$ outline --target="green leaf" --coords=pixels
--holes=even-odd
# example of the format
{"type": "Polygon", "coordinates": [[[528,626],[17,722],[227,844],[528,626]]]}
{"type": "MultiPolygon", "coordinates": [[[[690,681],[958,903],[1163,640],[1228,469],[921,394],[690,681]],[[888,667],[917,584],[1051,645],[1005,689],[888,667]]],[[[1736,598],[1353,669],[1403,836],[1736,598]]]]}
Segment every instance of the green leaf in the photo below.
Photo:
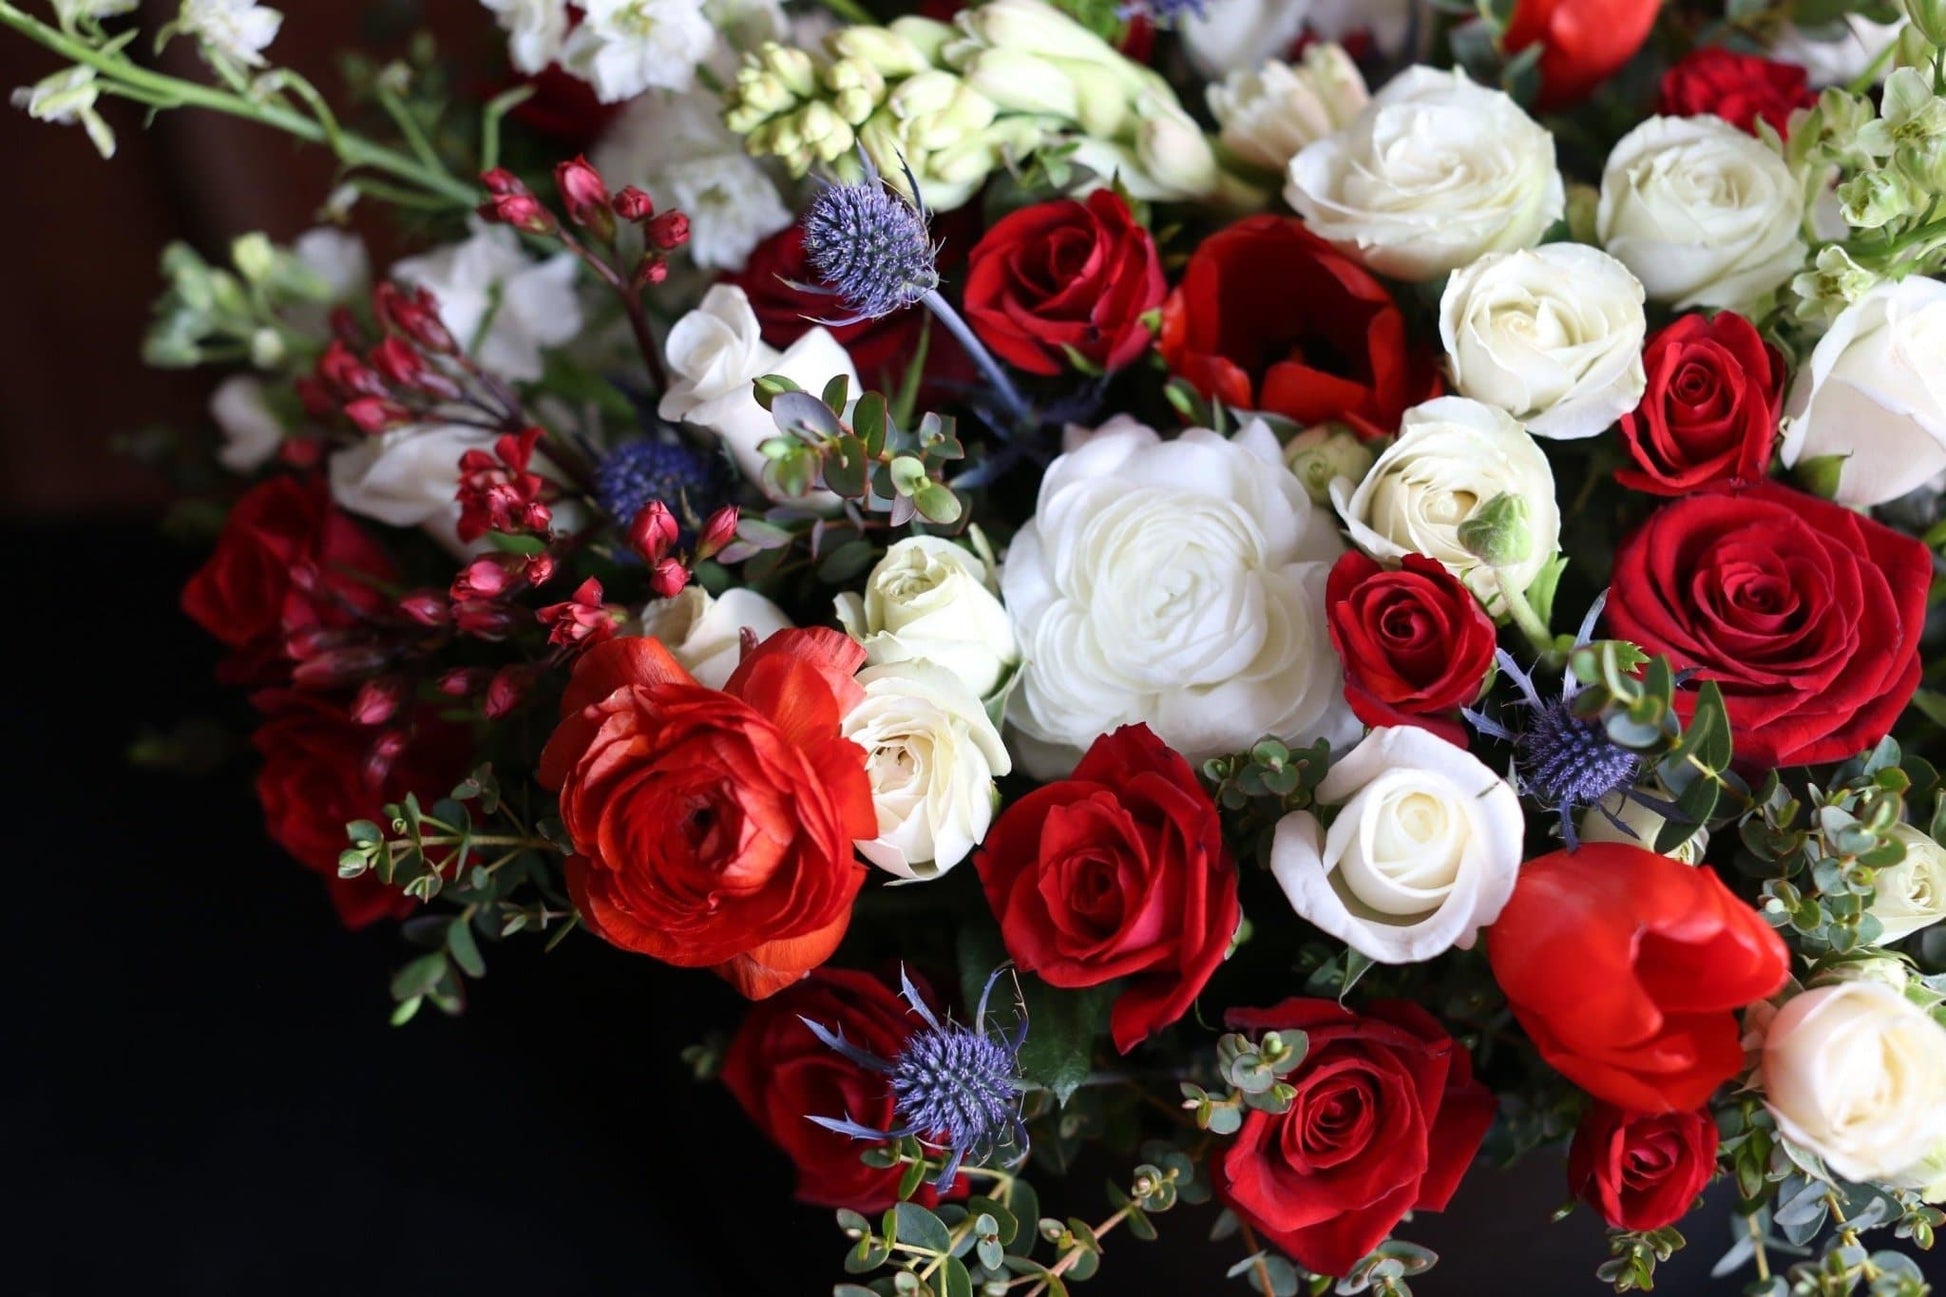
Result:
{"type": "Polygon", "coordinates": [[[887,414],[885,398],[877,392],[867,392],[860,397],[852,416],[852,425],[854,433],[864,444],[867,456],[875,460],[883,453],[886,438],[887,414]]]}
{"type": "Polygon", "coordinates": [[[951,1250],[953,1242],[949,1228],[932,1211],[914,1202],[899,1202],[891,1209],[890,1216],[895,1218],[885,1226],[888,1237],[893,1236],[895,1230],[897,1242],[944,1254],[951,1250]]]}
{"type": "MultiPolygon", "coordinates": [[[[1018,1056],[1022,1074],[1027,1082],[1047,1088],[1063,1106],[1091,1072],[1095,1040],[1105,1029],[1111,1006],[1120,989],[1119,981],[1074,991],[1051,987],[1030,973],[1015,972],[1027,1016],[1027,1037],[1018,1056]]],[[[960,931],[958,953],[963,1003],[976,1003],[989,975],[1008,958],[997,928],[989,920],[966,923],[960,931]]]]}
{"type": "Polygon", "coordinates": [[[768,374],[755,378],[753,386],[753,397],[766,411],[771,410],[776,397],[785,393],[801,391],[799,385],[787,376],[776,374],[768,374]]]}
{"type": "Polygon", "coordinates": [[[454,919],[447,929],[446,945],[454,960],[465,974],[476,979],[486,976],[486,967],[469,921],[462,917],[454,919]]]}
{"type": "Polygon", "coordinates": [[[940,1297],[973,1297],[974,1290],[969,1272],[963,1262],[957,1257],[948,1256],[935,1277],[936,1290],[940,1297]]]}
{"type": "Polygon", "coordinates": [[[490,544],[497,550],[504,553],[526,556],[545,554],[548,543],[539,537],[530,535],[512,535],[496,532],[488,532],[487,537],[490,544]]]}
{"type": "Polygon", "coordinates": [[[444,951],[436,951],[410,961],[393,976],[390,987],[392,996],[395,1000],[402,1002],[429,994],[447,974],[447,957],[444,951]]]}
{"type": "Polygon", "coordinates": [[[824,404],[832,411],[843,411],[849,402],[849,376],[843,373],[839,373],[830,379],[823,390],[821,397],[824,404]]]}

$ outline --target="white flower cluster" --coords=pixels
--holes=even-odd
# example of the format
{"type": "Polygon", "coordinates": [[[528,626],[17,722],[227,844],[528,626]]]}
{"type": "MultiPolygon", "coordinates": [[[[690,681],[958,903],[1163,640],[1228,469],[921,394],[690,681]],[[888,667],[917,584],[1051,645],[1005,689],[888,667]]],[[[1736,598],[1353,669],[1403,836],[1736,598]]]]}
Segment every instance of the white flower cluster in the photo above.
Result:
{"type": "Polygon", "coordinates": [[[578,0],[582,22],[571,26],[567,0],[481,0],[509,34],[509,57],[518,71],[536,73],[556,62],[590,84],[604,103],[620,103],[655,88],[684,91],[692,86],[697,68],[717,44],[717,33],[700,0],[578,0]]]}

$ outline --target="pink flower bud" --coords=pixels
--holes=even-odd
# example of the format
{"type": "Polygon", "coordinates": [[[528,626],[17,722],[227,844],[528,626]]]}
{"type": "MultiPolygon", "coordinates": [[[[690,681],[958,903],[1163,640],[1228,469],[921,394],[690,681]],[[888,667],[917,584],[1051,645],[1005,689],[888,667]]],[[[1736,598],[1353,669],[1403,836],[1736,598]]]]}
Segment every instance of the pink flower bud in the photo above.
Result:
{"type": "Polygon", "coordinates": [[[659,500],[652,500],[640,509],[627,528],[627,541],[631,549],[647,563],[654,564],[663,559],[678,538],[679,526],[672,512],[659,500]]]}
{"type": "Polygon", "coordinates": [[[646,224],[645,233],[651,245],[664,251],[671,251],[684,245],[690,238],[690,219],[679,210],[670,210],[656,215],[646,224]]]}
{"type": "Polygon", "coordinates": [[[450,616],[449,604],[446,596],[432,590],[419,590],[403,596],[397,603],[398,610],[412,620],[424,626],[433,627],[445,624],[450,616]]]}
{"type": "Polygon", "coordinates": [[[464,635],[491,641],[503,640],[511,631],[515,623],[515,612],[504,604],[480,601],[468,601],[454,606],[454,626],[464,635]]]}
{"type": "Polygon", "coordinates": [[[614,232],[614,216],[610,208],[610,196],[601,175],[580,155],[573,160],[561,163],[555,169],[556,185],[570,218],[575,224],[585,227],[604,241],[612,237],[614,232]]]}
{"type": "Polygon", "coordinates": [[[710,558],[724,549],[735,538],[741,514],[735,505],[725,505],[713,512],[706,521],[698,541],[695,558],[699,561],[710,558]]]}
{"type": "Polygon", "coordinates": [[[543,235],[554,233],[557,229],[555,218],[533,195],[524,192],[495,197],[476,209],[482,219],[495,223],[505,224],[525,233],[543,235]]]}
{"type": "Polygon", "coordinates": [[[367,678],[387,665],[387,656],[383,650],[369,645],[347,645],[325,650],[307,658],[293,668],[292,681],[301,688],[334,688],[367,678]]]}
{"type": "Polygon", "coordinates": [[[412,412],[396,402],[382,398],[362,397],[346,403],[342,413],[361,431],[369,435],[377,435],[393,428],[412,422],[412,412]]]}
{"type": "Polygon", "coordinates": [[[506,168],[496,168],[482,173],[480,179],[483,186],[490,194],[497,196],[506,196],[524,194],[529,192],[523,182],[506,168]]]}
{"type": "Polygon", "coordinates": [[[647,220],[655,215],[655,206],[649,195],[633,185],[623,188],[613,199],[613,210],[618,217],[632,223],[639,223],[647,220]]]}
{"type": "Polygon", "coordinates": [[[651,573],[650,584],[653,591],[660,598],[674,598],[689,584],[691,573],[681,562],[673,558],[665,558],[655,564],[651,573]]]}
{"type": "Polygon", "coordinates": [[[632,282],[637,291],[666,281],[669,272],[666,258],[659,253],[651,252],[643,257],[632,277],[632,282]]]}
{"type": "Polygon", "coordinates": [[[386,783],[407,745],[407,735],[401,730],[390,730],[381,735],[370,748],[364,762],[364,773],[371,787],[380,787],[386,783]]]}
{"type": "Polygon", "coordinates": [[[603,590],[597,579],[590,577],[579,586],[569,600],[539,609],[536,614],[537,621],[549,628],[549,642],[561,648],[581,647],[600,642],[612,636],[616,625],[616,618],[602,602],[603,590]]]}
{"type": "Polygon", "coordinates": [[[450,596],[455,603],[497,600],[514,591],[519,583],[515,574],[502,559],[494,555],[486,555],[472,561],[456,577],[450,588],[450,596]]]}
{"type": "Polygon", "coordinates": [[[429,290],[419,286],[409,292],[388,280],[374,289],[374,308],[381,321],[389,328],[398,332],[429,353],[446,355],[457,354],[457,345],[440,318],[437,302],[429,290]]]}
{"type": "Polygon", "coordinates": [[[507,666],[495,673],[487,687],[483,710],[487,719],[500,719],[517,709],[526,699],[537,676],[536,670],[532,666],[507,666]]]}
{"type": "Polygon", "coordinates": [[[452,669],[443,674],[436,683],[437,690],[446,697],[461,698],[472,696],[486,686],[492,674],[488,668],[475,667],[452,669]]]}
{"type": "Polygon", "coordinates": [[[549,555],[542,554],[526,557],[522,567],[522,575],[528,585],[536,588],[547,584],[555,574],[557,565],[555,560],[549,555]]]}
{"type": "Polygon", "coordinates": [[[380,725],[391,719],[401,704],[405,690],[405,681],[396,675],[371,678],[362,685],[351,706],[350,716],[356,723],[366,725],[380,725]]]}
{"type": "Polygon", "coordinates": [[[369,353],[368,360],[372,367],[392,385],[409,388],[416,386],[425,369],[424,359],[406,342],[397,336],[389,336],[369,353]]]}

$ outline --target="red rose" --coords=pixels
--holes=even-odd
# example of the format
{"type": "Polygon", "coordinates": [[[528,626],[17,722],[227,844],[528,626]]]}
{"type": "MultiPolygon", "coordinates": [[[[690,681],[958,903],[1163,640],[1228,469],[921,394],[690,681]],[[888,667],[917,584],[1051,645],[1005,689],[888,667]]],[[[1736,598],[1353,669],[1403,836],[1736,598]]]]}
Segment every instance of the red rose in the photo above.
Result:
{"type": "Polygon", "coordinates": [[[1335,420],[1352,424],[1364,437],[1395,433],[1403,410],[1437,394],[1439,386],[1432,356],[1423,349],[1408,349],[1405,317],[1381,282],[1292,217],[1260,215],[1243,219],[1205,240],[1190,258],[1183,280],[1163,306],[1160,346],[1170,371],[1190,382],[1202,395],[1234,408],[1275,413],[1307,426],[1335,420]]]}
{"type": "Polygon", "coordinates": [[[1358,719],[1371,726],[1413,725],[1428,729],[1462,748],[1467,745],[1466,733],[1456,716],[1458,709],[1477,700],[1494,662],[1497,628],[1470,591],[1438,562],[1415,553],[1404,556],[1402,569],[1390,571],[1363,553],[1349,551],[1336,562],[1327,581],[1327,622],[1332,644],[1345,669],[1345,695],[1358,719]]]}
{"type": "Polygon", "coordinates": [[[1021,208],[998,221],[970,251],[964,294],[965,317],[979,338],[1003,360],[1029,373],[1052,376],[1070,367],[1070,351],[1103,372],[1124,368],[1147,349],[1152,335],[1143,317],[1160,305],[1168,289],[1152,236],[1134,217],[1124,199],[1110,189],[1098,189],[1083,201],[1061,198],[1021,208]]]}
{"type": "Polygon", "coordinates": [[[522,85],[533,90],[530,96],[512,109],[509,116],[552,141],[563,155],[591,150],[624,107],[619,104],[604,104],[589,83],[563,70],[558,64],[551,64],[536,75],[518,77],[514,82],[493,86],[483,99],[522,85]]]}
{"type": "Polygon", "coordinates": [[[1212,1169],[1218,1197],[1271,1243],[1313,1272],[1340,1277],[1374,1249],[1409,1212],[1443,1210],[1482,1143],[1495,1109],[1491,1093],[1473,1077],[1470,1057],[1422,1007],[1405,1001],[1376,1001],[1359,1015],[1329,1000],[1291,999],[1270,1010],[1235,1010],[1227,1016],[1231,1028],[1251,1032],[1304,1030],[1309,1047],[1298,1068],[1283,1079],[1297,1091],[1289,1110],[1279,1115],[1253,1110],[1212,1169]]]}
{"type": "Polygon", "coordinates": [[[842,937],[864,876],[852,844],[877,832],[864,751],[840,734],[840,720],[864,695],[852,677],[865,658],[862,648],[834,630],[782,630],[746,655],[721,692],[701,686],[654,639],[624,638],[597,644],[578,660],[562,701],[560,722],[541,755],[539,782],[560,792],[560,816],[577,850],[566,862],[567,884],[583,923],[613,944],[684,967],[713,967],[752,999],[774,994],[829,958],[842,937]]]}
{"type": "Polygon", "coordinates": [[[1145,725],[1132,725],[1097,739],[1069,779],[1041,787],[1014,804],[995,822],[975,863],[987,897],[1015,963],[1055,987],[1080,988],[1128,977],[1111,1011],[1111,1034],[1122,1053],[1183,1016],[1226,954],[1239,922],[1236,867],[1224,843],[1217,809],[1185,759],[1162,743],[1145,725]]]}
{"type": "Polygon", "coordinates": [[[1597,1210],[1612,1228],[1649,1232],[1673,1224],[1687,1213],[1714,1173],[1719,1139],[1716,1123],[1705,1110],[1640,1115],[1598,1101],[1581,1120],[1569,1152],[1569,1182],[1574,1195],[1597,1210]]]}
{"type": "MultiPolygon", "coordinates": [[[[1933,566],[1924,544],[1844,508],[1769,482],[1747,491],[1707,493],[1664,505],[1621,545],[1616,557],[1607,616],[1612,633],[1721,685],[1739,761],[1756,766],[1805,765],[1840,760],[1882,739],[1912,696],[1920,677],[1919,645],[1933,566]]],[[[1677,711],[1686,720],[1694,713],[1695,693],[1685,689],[1676,696],[1677,711]]]]}
{"type": "Polygon", "coordinates": [[[1542,48],[1539,66],[1542,87],[1536,104],[1543,109],[1557,109],[1579,103],[1635,55],[1651,32],[1662,0],[1518,0],[1503,39],[1504,49],[1513,54],[1539,42],[1542,48]]]}
{"type": "Polygon", "coordinates": [[[1794,109],[1814,107],[1818,96],[1808,88],[1805,68],[1713,46],[1695,49],[1664,72],[1660,82],[1656,114],[1667,116],[1714,115],[1753,135],[1757,119],[1765,120],[1782,136],[1788,133],[1789,117],[1794,109]]]}
{"type": "Polygon", "coordinates": [[[1743,1065],[1736,1011],[1779,990],[1788,975],[1788,952],[1778,935],[1758,913],[1731,894],[1713,872],[1627,844],[1585,843],[1576,851],[1551,853],[1521,867],[1511,901],[1487,931],[1488,962],[1515,1015],[1548,1063],[1595,1097],[1632,1110],[1653,1113],[1696,1109],[1743,1065]]]}
{"type": "Polygon", "coordinates": [[[1641,404],[1620,420],[1620,442],[1635,466],[1616,470],[1621,485],[1653,495],[1681,496],[1710,484],[1752,484],[1764,479],[1777,429],[1785,372],[1783,360],[1746,318],[1732,311],[1711,316],[1685,315],[1651,337],[1643,355],[1648,384],[1641,404]]]}

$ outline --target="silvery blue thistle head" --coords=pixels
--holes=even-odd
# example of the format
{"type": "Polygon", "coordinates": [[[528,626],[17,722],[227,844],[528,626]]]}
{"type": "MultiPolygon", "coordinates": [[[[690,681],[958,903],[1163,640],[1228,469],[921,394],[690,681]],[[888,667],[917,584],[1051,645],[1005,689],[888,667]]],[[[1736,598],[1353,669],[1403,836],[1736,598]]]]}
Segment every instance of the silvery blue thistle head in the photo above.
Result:
{"type": "Polygon", "coordinates": [[[667,442],[648,437],[622,443],[597,461],[593,475],[594,494],[604,510],[625,527],[649,502],[660,500],[681,518],[685,502],[689,512],[698,517],[706,516],[728,497],[731,487],[722,456],[708,454],[678,442],[667,442]]]}
{"type": "Polygon", "coordinates": [[[923,1020],[924,1028],[912,1033],[895,1059],[885,1060],[848,1042],[841,1032],[801,1018],[820,1041],[855,1064],[887,1077],[894,1101],[895,1124],[890,1130],[875,1130],[851,1119],[808,1114],[810,1120],[835,1132],[864,1140],[885,1141],[911,1136],[946,1157],[933,1183],[942,1191],[951,1189],[962,1163],[983,1164],[1003,1149],[1024,1154],[1028,1141],[1019,1110],[1024,1083],[1019,1075],[1018,1052],[1027,1034],[1024,1018],[1010,1038],[987,1028],[987,1005],[1000,970],[989,976],[970,1027],[938,1019],[901,969],[901,993],[912,1010],[923,1020]]]}
{"type": "MultiPolygon", "coordinates": [[[[938,287],[937,249],[930,239],[925,213],[887,186],[867,159],[865,177],[857,183],[826,185],[813,201],[803,220],[805,257],[823,284],[802,286],[840,297],[852,312],[848,317],[824,323],[843,324],[879,318],[918,303],[938,287]]],[[[918,185],[908,169],[906,173],[915,195],[918,185]]]]}
{"type": "Polygon", "coordinates": [[[1174,28],[1188,18],[1201,19],[1207,17],[1206,0],[1131,0],[1116,12],[1125,20],[1140,16],[1146,17],[1158,28],[1174,28]]]}

